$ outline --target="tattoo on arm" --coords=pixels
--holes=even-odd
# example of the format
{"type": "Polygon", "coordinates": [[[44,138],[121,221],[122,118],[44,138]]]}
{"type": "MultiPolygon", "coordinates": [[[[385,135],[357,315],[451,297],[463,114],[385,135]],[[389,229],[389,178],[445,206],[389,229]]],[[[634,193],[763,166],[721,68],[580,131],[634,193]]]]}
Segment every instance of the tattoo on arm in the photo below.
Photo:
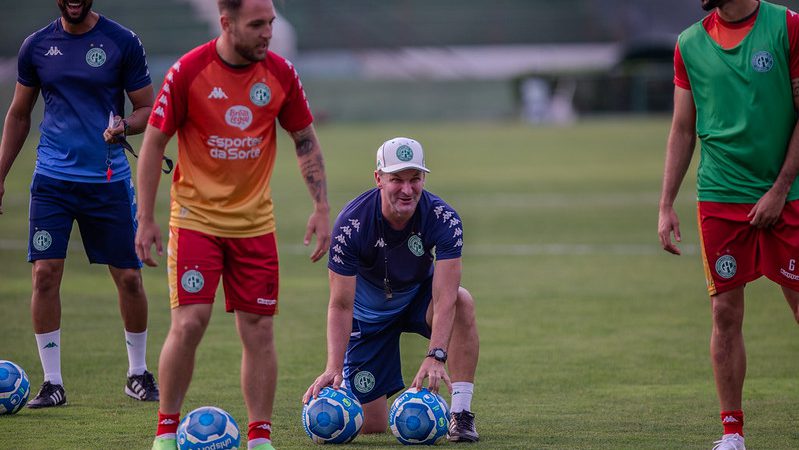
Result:
{"type": "Polygon", "coordinates": [[[300,167],[302,175],[314,201],[319,202],[326,200],[326,182],[323,159],[320,153],[317,153],[312,157],[300,162],[300,167]]]}

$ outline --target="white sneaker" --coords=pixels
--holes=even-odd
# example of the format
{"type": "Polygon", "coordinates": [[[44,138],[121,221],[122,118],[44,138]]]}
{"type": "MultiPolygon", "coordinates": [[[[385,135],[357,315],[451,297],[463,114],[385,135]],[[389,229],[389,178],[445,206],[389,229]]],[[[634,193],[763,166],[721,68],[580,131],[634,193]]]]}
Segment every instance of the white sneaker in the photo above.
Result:
{"type": "Polygon", "coordinates": [[[714,442],[715,445],[712,450],[745,450],[744,437],[743,437],[736,433],[731,434],[723,434],[722,439],[714,442]]]}

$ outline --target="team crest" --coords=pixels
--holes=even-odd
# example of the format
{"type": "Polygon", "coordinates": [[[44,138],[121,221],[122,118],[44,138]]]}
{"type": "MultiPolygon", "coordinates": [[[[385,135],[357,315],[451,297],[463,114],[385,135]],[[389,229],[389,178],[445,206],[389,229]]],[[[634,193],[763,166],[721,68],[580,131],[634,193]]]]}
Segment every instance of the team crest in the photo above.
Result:
{"type": "Polygon", "coordinates": [[[396,151],[396,155],[398,159],[404,162],[410,161],[413,157],[413,151],[409,146],[405,145],[400,145],[396,151]]]}
{"type": "Polygon", "coordinates": [[[88,64],[93,67],[100,67],[106,62],[107,58],[106,54],[102,48],[95,47],[90,49],[87,53],[85,59],[88,64]]]}
{"type": "Polygon", "coordinates": [[[204,284],[204,278],[200,271],[194,270],[187,270],[181,278],[181,285],[186,292],[191,293],[197,293],[203,288],[204,284]]]}
{"type": "Polygon", "coordinates": [[[735,274],[737,270],[737,265],[736,261],[734,257],[730,255],[723,255],[717,260],[715,265],[715,269],[718,275],[723,278],[726,279],[732,278],[735,274]]]}
{"type": "Polygon", "coordinates": [[[424,246],[422,240],[418,235],[414,234],[409,238],[408,243],[408,248],[414,255],[418,257],[424,255],[424,246]]]}
{"type": "Polygon", "coordinates": [[[371,372],[367,371],[359,371],[353,379],[353,382],[355,389],[362,393],[366,393],[371,392],[375,385],[375,380],[374,376],[371,372]]]}
{"type": "Polygon", "coordinates": [[[52,238],[49,232],[45,230],[39,230],[33,235],[32,242],[34,249],[41,252],[47,250],[51,246],[52,242],[52,238]]]}
{"type": "Polygon", "coordinates": [[[251,87],[250,94],[250,98],[253,103],[257,106],[261,107],[267,105],[271,99],[271,91],[267,85],[259,82],[255,84],[251,87]]]}
{"type": "Polygon", "coordinates": [[[751,60],[751,64],[754,70],[762,73],[769,72],[772,68],[774,63],[774,59],[772,55],[767,51],[757,51],[753,56],[751,60]]]}

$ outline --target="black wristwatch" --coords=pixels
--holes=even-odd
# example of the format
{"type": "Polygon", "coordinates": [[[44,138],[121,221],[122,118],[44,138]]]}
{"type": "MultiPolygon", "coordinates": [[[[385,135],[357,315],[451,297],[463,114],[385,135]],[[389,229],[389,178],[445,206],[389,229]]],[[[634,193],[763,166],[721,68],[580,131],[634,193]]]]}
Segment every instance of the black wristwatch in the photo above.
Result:
{"type": "Polygon", "coordinates": [[[447,360],[447,353],[444,349],[440,348],[433,348],[428,352],[427,357],[431,357],[440,362],[445,363],[447,360]]]}
{"type": "Polygon", "coordinates": [[[126,119],[122,119],[121,121],[123,125],[123,136],[127,137],[128,136],[129,128],[130,128],[128,123],[126,119]]]}

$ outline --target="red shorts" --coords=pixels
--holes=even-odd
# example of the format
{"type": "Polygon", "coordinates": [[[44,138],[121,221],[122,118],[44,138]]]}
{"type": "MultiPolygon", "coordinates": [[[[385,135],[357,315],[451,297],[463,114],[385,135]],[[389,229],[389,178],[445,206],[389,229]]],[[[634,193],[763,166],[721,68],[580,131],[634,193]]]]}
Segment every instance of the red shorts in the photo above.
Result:
{"type": "Polygon", "coordinates": [[[757,228],[750,225],[750,218],[746,216],[755,204],[742,204],[707,202],[698,202],[698,218],[702,255],[709,295],[715,295],[743,285],[758,278],[762,275],[781,285],[799,291],[799,269],[797,262],[799,258],[799,200],[786,203],[777,223],[770,228],[757,228]]]}
{"type": "Polygon", "coordinates": [[[171,227],[168,246],[168,276],[171,308],[181,305],[204,303],[213,303],[220,277],[222,277],[227,312],[238,310],[263,315],[273,315],[277,313],[278,290],[278,255],[274,233],[248,238],[225,238],[183,228],[171,227]]]}

